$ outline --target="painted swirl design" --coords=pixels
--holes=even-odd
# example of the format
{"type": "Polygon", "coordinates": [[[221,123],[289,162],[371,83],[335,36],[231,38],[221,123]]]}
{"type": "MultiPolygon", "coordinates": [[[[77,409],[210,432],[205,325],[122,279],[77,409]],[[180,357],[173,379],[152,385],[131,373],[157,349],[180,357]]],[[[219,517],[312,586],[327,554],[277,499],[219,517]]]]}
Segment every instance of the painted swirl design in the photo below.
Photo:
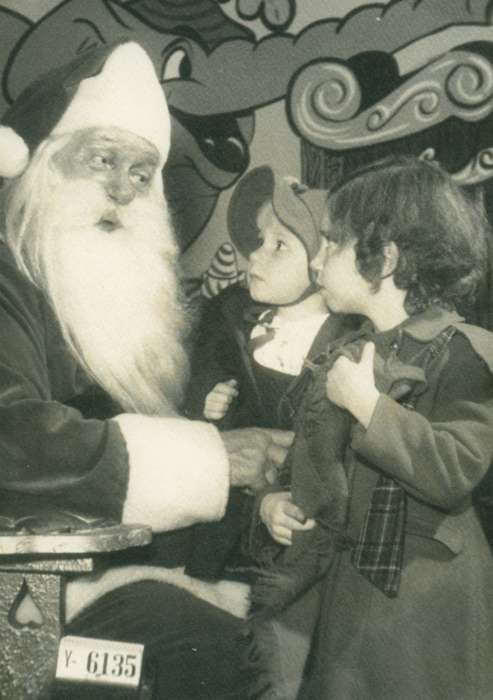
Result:
{"type": "Polygon", "coordinates": [[[321,138],[330,124],[345,122],[354,117],[361,105],[361,90],[358,82],[354,74],[347,66],[334,62],[322,62],[309,65],[299,74],[294,83],[290,95],[290,109],[292,118],[299,132],[308,140],[314,142],[321,138]]]}
{"type": "Polygon", "coordinates": [[[415,122],[425,122],[433,118],[440,108],[441,102],[441,95],[439,91],[428,88],[424,88],[420,85],[403,92],[400,99],[391,105],[385,104],[381,104],[372,110],[368,116],[366,124],[368,131],[379,131],[384,127],[405,107],[411,107],[414,115],[415,122]]]}
{"type": "Polygon", "coordinates": [[[474,185],[483,182],[493,176],[493,146],[482,150],[460,171],[453,174],[453,178],[459,185],[474,185]]]}
{"type": "MultiPolygon", "coordinates": [[[[468,122],[478,122],[489,116],[493,110],[493,67],[489,60],[476,53],[465,51],[452,51],[427,64],[417,73],[410,74],[400,86],[366,109],[361,111],[362,94],[356,75],[346,66],[333,61],[321,62],[309,65],[301,71],[295,80],[289,98],[289,107],[292,120],[302,138],[318,147],[338,151],[366,146],[409,136],[441,123],[450,118],[455,118],[468,122]]],[[[489,167],[486,163],[477,165],[482,171],[489,167]]]]}
{"type": "Polygon", "coordinates": [[[445,88],[448,96],[451,101],[462,107],[474,107],[482,105],[490,99],[493,95],[493,70],[491,65],[488,60],[476,54],[470,54],[463,52],[456,52],[460,58],[461,62],[452,69],[449,74],[446,81],[445,88]]]}

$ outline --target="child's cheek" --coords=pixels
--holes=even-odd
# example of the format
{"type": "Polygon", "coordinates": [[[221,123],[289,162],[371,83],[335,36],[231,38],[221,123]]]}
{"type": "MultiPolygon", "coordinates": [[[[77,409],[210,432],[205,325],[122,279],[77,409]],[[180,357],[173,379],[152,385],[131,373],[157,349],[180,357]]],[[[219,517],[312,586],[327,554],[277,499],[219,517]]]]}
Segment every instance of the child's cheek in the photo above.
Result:
{"type": "Polygon", "coordinates": [[[331,275],[330,270],[330,264],[326,261],[323,266],[321,271],[319,275],[318,282],[323,288],[327,288],[329,286],[330,276],[331,275]]]}

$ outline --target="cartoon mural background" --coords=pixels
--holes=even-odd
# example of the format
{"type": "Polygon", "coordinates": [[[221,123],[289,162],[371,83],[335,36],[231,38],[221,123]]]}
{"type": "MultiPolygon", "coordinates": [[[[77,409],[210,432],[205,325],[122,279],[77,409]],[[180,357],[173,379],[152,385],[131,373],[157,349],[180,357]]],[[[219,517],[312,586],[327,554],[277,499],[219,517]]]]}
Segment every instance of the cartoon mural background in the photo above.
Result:
{"type": "MultiPolygon", "coordinates": [[[[187,276],[199,276],[208,265],[217,247],[228,238],[225,213],[232,186],[248,167],[270,162],[278,172],[297,175],[310,184],[327,186],[358,165],[393,151],[411,153],[437,159],[477,196],[482,198],[493,219],[493,128],[493,50],[493,0],[389,0],[378,3],[359,0],[71,0],[0,0],[0,113],[36,75],[92,45],[128,36],[142,42],[150,53],[167,94],[173,118],[173,149],[163,177],[183,252],[183,266],[187,276]]],[[[492,328],[491,274],[489,270],[476,320],[492,328]]],[[[234,241],[241,252],[247,251],[250,241],[234,241]]]]}

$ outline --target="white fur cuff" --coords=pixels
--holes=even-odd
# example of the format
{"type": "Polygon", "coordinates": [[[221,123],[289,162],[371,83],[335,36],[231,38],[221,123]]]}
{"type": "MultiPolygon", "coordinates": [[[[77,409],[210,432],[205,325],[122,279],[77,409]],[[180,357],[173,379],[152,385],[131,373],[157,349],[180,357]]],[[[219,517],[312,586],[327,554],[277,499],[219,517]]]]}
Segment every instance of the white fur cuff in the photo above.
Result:
{"type": "MultiPolygon", "coordinates": [[[[243,583],[223,580],[215,582],[201,581],[185,574],[183,568],[168,569],[163,567],[139,566],[135,565],[108,569],[101,575],[94,575],[82,576],[68,582],[66,587],[65,616],[67,622],[71,621],[77,614],[90,605],[103,595],[122,586],[145,580],[151,580],[166,584],[173,585],[188,591],[195,596],[238,617],[245,618],[249,607],[249,597],[250,587],[243,583]]],[[[160,615],[160,610],[155,612],[160,615]]]]}
{"type": "Polygon", "coordinates": [[[123,434],[129,457],[129,485],[123,511],[123,522],[148,524],[156,531],[165,531],[180,528],[198,522],[218,520],[223,516],[229,493],[229,461],[218,431],[208,424],[179,418],[148,417],[139,415],[124,414],[115,418],[123,434]]]}

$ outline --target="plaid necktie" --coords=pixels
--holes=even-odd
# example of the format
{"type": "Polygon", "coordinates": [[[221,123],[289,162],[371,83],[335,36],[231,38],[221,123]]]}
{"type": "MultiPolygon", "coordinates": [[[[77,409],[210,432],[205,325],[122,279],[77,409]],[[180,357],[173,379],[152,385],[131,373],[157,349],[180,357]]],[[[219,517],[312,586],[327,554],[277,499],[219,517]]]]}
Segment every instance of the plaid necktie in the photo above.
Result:
{"type": "Polygon", "coordinates": [[[407,498],[403,489],[392,479],[381,474],[373,491],[372,497],[358,541],[352,552],[352,562],[360,572],[389,597],[396,597],[398,592],[402,567],[404,548],[404,538],[406,518],[406,504],[407,498]]]}
{"type": "MultiPolygon", "coordinates": [[[[381,473],[373,490],[368,510],[357,542],[353,549],[351,559],[355,567],[378,588],[389,597],[398,596],[403,561],[407,507],[407,495],[403,488],[393,479],[381,473]]],[[[455,332],[455,327],[449,326],[431,342],[423,359],[422,368],[426,369],[433,360],[438,357],[445,348],[455,332]]],[[[402,404],[413,411],[417,398],[416,392],[411,392],[402,404]]]]}

